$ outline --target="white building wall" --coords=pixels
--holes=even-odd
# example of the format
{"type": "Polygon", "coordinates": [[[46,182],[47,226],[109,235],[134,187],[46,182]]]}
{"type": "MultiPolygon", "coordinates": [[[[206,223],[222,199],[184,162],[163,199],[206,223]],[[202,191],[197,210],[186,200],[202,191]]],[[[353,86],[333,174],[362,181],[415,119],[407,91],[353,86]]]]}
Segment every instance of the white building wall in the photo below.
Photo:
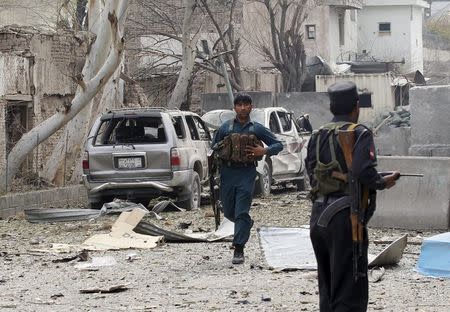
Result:
{"type": "Polygon", "coordinates": [[[328,40],[330,53],[328,61],[334,63],[345,61],[352,60],[352,59],[357,51],[358,37],[357,16],[357,12],[355,9],[353,14],[351,10],[344,10],[330,6],[329,21],[328,19],[329,31],[328,40]],[[343,45],[340,44],[339,25],[339,15],[343,13],[344,21],[344,40],[343,45]]]}
{"type": "Polygon", "coordinates": [[[359,24],[358,53],[366,52],[377,60],[382,61],[400,61],[405,57],[405,64],[399,68],[403,72],[408,72],[411,67],[411,37],[410,14],[410,6],[372,6],[365,7],[361,10],[358,18],[359,24]],[[391,33],[379,33],[379,23],[391,23],[391,33]]]}
{"type": "Polygon", "coordinates": [[[411,26],[411,60],[410,64],[411,68],[408,72],[412,72],[416,70],[423,72],[423,38],[422,34],[423,14],[423,9],[420,7],[411,7],[411,19],[412,17],[411,26]]]}
{"type": "MultiPolygon", "coordinates": [[[[304,31],[306,31],[306,25],[316,25],[316,39],[308,39],[305,32],[304,39],[305,51],[307,56],[311,56],[318,55],[328,61],[330,60],[331,56],[330,52],[332,48],[329,41],[330,34],[329,33],[330,29],[329,25],[330,21],[330,8],[327,6],[318,6],[311,9],[305,22],[304,23],[304,31]]],[[[337,27],[337,23],[335,26],[337,27]]]]}
{"type": "Polygon", "coordinates": [[[384,73],[382,74],[364,74],[342,75],[320,75],[316,76],[316,92],[326,92],[328,87],[332,84],[338,81],[352,81],[357,85],[359,92],[368,92],[372,93],[371,99],[372,103],[372,108],[361,108],[359,121],[369,126],[373,126],[374,122],[381,116],[387,112],[394,110],[395,104],[395,89],[392,85],[392,76],[388,73],[384,73]]]}

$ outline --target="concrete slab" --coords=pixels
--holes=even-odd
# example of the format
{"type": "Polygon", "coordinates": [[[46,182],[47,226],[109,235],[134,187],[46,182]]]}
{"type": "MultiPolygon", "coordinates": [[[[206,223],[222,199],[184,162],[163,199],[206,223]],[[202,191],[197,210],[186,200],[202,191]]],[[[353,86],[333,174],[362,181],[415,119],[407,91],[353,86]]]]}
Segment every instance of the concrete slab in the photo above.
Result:
{"type": "Polygon", "coordinates": [[[402,177],[397,183],[395,187],[378,193],[376,211],[368,226],[376,227],[412,229],[445,230],[449,229],[450,223],[450,157],[410,157],[380,156],[378,160],[378,171],[398,170],[405,173],[420,173],[425,174],[423,178],[402,177]]]}
{"type": "Polygon", "coordinates": [[[409,155],[424,156],[441,156],[450,157],[450,124],[449,120],[450,112],[450,85],[436,86],[415,87],[410,90],[411,131],[411,147],[409,150],[409,155]]]}
{"type": "Polygon", "coordinates": [[[291,93],[281,93],[275,95],[275,106],[281,106],[291,111],[298,117],[304,114],[309,114],[310,118],[309,119],[314,130],[331,121],[333,116],[330,111],[329,105],[330,101],[327,92],[293,92],[291,93]]]}
{"type": "Polygon", "coordinates": [[[400,127],[396,128],[388,126],[383,126],[374,137],[375,144],[377,151],[377,155],[392,156],[408,156],[408,152],[411,142],[411,127],[400,127]]]}

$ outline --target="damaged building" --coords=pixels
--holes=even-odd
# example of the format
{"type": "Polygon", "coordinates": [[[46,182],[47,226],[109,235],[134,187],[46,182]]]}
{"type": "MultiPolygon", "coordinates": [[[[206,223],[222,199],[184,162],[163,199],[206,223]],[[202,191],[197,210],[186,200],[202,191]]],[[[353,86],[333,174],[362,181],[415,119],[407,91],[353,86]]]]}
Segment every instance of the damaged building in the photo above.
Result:
{"type": "MultiPolygon", "coordinates": [[[[73,77],[80,72],[86,55],[87,47],[85,38],[70,31],[46,31],[30,27],[11,26],[0,28],[0,168],[5,168],[8,153],[22,135],[55,113],[70,104],[76,90],[76,86],[73,77]]],[[[22,166],[22,174],[35,173],[40,171],[45,160],[55,144],[59,140],[63,130],[61,129],[47,141],[35,148],[34,152],[22,166]]]]}

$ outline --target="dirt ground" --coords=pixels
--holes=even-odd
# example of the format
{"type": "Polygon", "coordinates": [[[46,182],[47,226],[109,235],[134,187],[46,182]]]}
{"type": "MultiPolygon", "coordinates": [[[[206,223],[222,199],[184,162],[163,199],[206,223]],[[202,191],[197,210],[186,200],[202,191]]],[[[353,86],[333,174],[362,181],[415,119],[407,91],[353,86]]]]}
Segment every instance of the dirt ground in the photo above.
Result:
{"type": "MultiPolygon", "coordinates": [[[[52,247],[52,243],[63,243],[78,244],[95,233],[107,233],[117,216],[106,216],[95,220],[63,223],[30,224],[21,216],[0,221],[0,311],[318,311],[318,299],[316,271],[277,272],[269,269],[261,253],[256,228],[263,225],[293,227],[308,224],[311,204],[296,192],[289,190],[276,190],[269,198],[255,200],[251,212],[255,222],[250,241],[246,249],[246,261],[244,265],[236,266],[231,265],[232,252],[229,242],[205,243],[167,243],[152,250],[132,250],[89,252],[89,256],[113,256],[117,262],[114,266],[102,267],[95,271],[81,271],[75,268],[78,260],[67,262],[53,262],[69,255],[41,253],[34,250],[52,247]],[[80,293],[80,290],[95,287],[106,288],[125,284],[126,290],[116,293],[80,293]]],[[[373,242],[394,240],[407,232],[410,241],[398,266],[385,268],[385,273],[380,281],[370,283],[369,311],[450,311],[450,280],[427,278],[413,271],[420,253],[420,243],[423,238],[439,233],[396,230],[370,230],[370,253],[376,254],[387,245],[373,242]]],[[[180,222],[192,222],[189,228],[194,231],[212,229],[214,220],[207,216],[211,209],[208,204],[200,209],[188,212],[165,212],[161,214],[166,220],[158,221],[148,216],[150,221],[169,229],[176,229],[180,222]]]]}

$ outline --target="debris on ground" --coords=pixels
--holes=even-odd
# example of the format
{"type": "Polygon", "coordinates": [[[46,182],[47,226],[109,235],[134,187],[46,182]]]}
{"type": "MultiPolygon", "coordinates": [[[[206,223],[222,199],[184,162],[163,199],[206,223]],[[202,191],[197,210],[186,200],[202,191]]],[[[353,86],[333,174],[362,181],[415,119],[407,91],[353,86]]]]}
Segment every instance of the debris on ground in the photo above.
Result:
{"type": "Polygon", "coordinates": [[[83,294],[100,293],[98,294],[112,293],[116,293],[125,291],[129,289],[130,288],[126,285],[117,285],[108,287],[101,288],[97,287],[81,289],[80,288],[79,293],[83,294]]]}
{"type": "Polygon", "coordinates": [[[382,280],[383,277],[385,273],[385,268],[383,267],[375,267],[371,269],[370,269],[368,273],[369,274],[368,278],[370,283],[376,283],[382,280]]]}
{"type": "Polygon", "coordinates": [[[110,256],[105,256],[103,257],[93,257],[91,261],[89,262],[84,262],[76,264],[74,267],[79,270],[84,271],[97,271],[100,267],[111,266],[118,264],[114,257],[110,256]]]}
{"type": "Polygon", "coordinates": [[[369,254],[368,257],[369,267],[380,266],[390,265],[394,265],[398,263],[401,259],[403,255],[405,247],[407,246],[407,234],[406,234],[394,241],[382,251],[378,255],[374,256],[369,254]]]}
{"type": "Polygon", "coordinates": [[[96,250],[106,250],[123,249],[134,248],[149,249],[154,248],[161,244],[163,240],[163,236],[152,236],[139,234],[133,231],[133,230],[147,212],[147,211],[140,208],[136,208],[129,212],[123,212],[114,224],[113,224],[111,232],[107,234],[97,234],[86,240],[83,244],[87,249],[92,248],[96,250]]]}

